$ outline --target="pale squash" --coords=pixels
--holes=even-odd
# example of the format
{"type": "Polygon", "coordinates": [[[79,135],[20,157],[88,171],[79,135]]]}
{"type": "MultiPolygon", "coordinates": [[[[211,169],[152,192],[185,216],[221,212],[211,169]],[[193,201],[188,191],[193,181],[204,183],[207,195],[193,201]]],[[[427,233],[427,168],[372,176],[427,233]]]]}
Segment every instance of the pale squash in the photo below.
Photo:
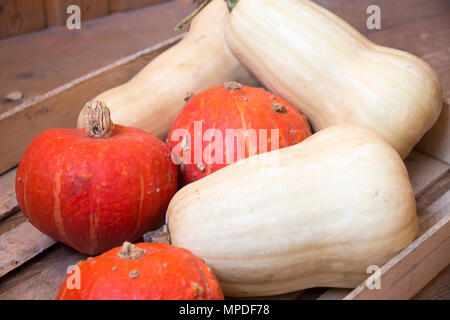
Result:
{"type": "Polygon", "coordinates": [[[442,90],[434,70],[425,62],[410,53],[379,46],[373,43],[336,15],[309,0],[239,0],[230,17],[225,36],[228,45],[237,58],[255,75],[257,79],[271,91],[281,96],[306,115],[315,129],[320,130],[332,125],[347,123],[359,124],[373,128],[388,140],[404,159],[413,147],[432,126],[439,116],[443,101],[442,90]]]}
{"type": "MultiPolygon", "coordinates": [[[[234,57],[229,50],[224,39],[224,29],[229,13],[225,2],[221,0],[213,0],[193,21],[189,31],[182,41],[156,58],[127,83],[107,91],[94,98],[96,100],[105,102],[111,111],[112,122],[119,124],[139,128],[154,134],[161,138],[165,138],[174,119],[185,103],[184,99],[188,93],[198,93],[216,85],[221,85],[225,82],[234,80],[249,85],[255,85],[256,81],[250,74],[234,57]]],[[[84,127],[83,109],[79,117],[78,128],[84,127]]]]}
{"type": "Polygon", "coordinates": [[[368,128],[344,125],[330,127],[319,132],[299,144],[239,161],[181,189],[170,202],[166,218],[173,245],[186,248],[204,260],[214,271],[226,295],[244,297],[274,295],[312,287],[354,287],[368,277],[367,268],[372,265],[381,266],[415,239],[418,229],[414,195],[405,166],[398,154],[379,134],[368,128]]]}

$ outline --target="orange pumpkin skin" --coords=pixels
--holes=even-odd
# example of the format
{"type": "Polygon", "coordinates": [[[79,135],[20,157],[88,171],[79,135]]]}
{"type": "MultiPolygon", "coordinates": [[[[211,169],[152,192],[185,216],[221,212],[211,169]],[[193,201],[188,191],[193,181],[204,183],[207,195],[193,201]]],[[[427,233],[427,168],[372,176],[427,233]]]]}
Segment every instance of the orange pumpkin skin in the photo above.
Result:
{"type": "Polygon", "coordinates": [[[261,88],[257,88],[241,85],[233,81],[222,86],[214,87],[191,97],[174,122],[168,135],[168,145],[172,149],[175,159],[182,163],[181,168],[180,183],[184,185],[202,178],[232,163],[248,156],[266,152],[272,150],[271,140],[271,129],[279,129],[279,149],[299,143],[311,135],[311,129],[306,118],[286,101],[261,88]],[[239,157],[236,137],[234,141],[233,156],[229,155],[231,161],[227,160],[227,146],[232,140],[226,138],[227,129],[256,129],[258,144],[251,149],[248,142],[245,146],[245,157],[242,151],[239,157]],[[207,160],[203,151],[215,149],[211,146],[207,147],[214,142],[208,139],[207,129],[216,129],[221,132],[223,139],[223,159],[221,164],[210,160],[216,156],[215,153],[207,160]],[[200,138],[202,164],[196,163],[194,153],[196,136],[194,133],[195,121],[201,121],[202,127],[200,138]],[[260,148],[260,129],[267,129],[267,141],[265,150],[260,148]],[[183,150],[187,141],[183,136],[179,137],[179,129],[186,129],[189,133],[189,146],[183,150]],[[185,152],[189,153],[187,158],[191,160],[189,164],[182,161],[185,152]]]}
{"type": "Polygon", "coordinates": [[[170,150],[162,141],[150,134],[138,129],[116,125],[113,137],[96,139],[88,137],[83,129],[76,130],[66,129],[50,129],[37,136],[31,143],[24,154],[19,165],[16,176],[16,194],[19,206],[24,214],[37,229],[53,238],[86,254],[93,255],[110,249],[122,243],[126,240],[135,241],[145,233],[157,227],[162,223],[167,205],[177,189],[177,168],[170,158],[170,150]]]}
{"type": "Polygon", "coordinates": [[[121,248],[115,248],[101,255],[78,264],[80,284],[79,289],[73,286],[67,286],[67,284],[76,284],[69,279],[73,273],[68,275],[61,285],[57,298],[59,300],[223,300],[224,296],[215,276],[209,267],[201,260],[185,249],[174,247],[167,244],[142,243],[134,245],[145,251],[145,255],[136,259],[122,259],[118,254],[121,248]]]}

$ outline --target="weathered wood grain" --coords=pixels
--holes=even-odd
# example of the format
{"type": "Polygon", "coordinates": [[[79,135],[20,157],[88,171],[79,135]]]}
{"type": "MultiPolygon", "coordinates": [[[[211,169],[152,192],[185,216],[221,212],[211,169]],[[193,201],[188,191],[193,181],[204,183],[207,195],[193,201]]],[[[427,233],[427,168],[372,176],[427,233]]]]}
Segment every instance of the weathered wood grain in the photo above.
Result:
{"type": "Polygon", "coordinates": [[[167,1],[169,0],[109,0],[109,8],[111,12],[122,11],[132,9],[155,4],[167,1]]]}
{"type": "Polygon", "coordinates": [[[435,157],[449,164],[450,164],[450,97],[447,97],[445,102],[440,116],[438,120],[432,129],[427,133],[416,147],[417,149],[435,157]]]}
{"type": "Polygon", "coordinates": [[[442,177],[449,171],[450,167],[449,165],[436,159],[417,151],[412,151],[405,160],[405,164],[407,168],[409,176],[416,198],[420,196],[430,186],[437,181],[442,177]]]}
{"type": "Polygon", "coordinates": [[[42,29],[46,27],[45,14],[43,0],[35,0],[31,1],[27,0],[0,0],[0,39],[42,29]]]}
{"type": "Polygon", "coordinates": [[[15,194],[15,177],[16,169],[14,169],[0,176],[0,221],[1,221],[10,215],[18,211],[18,206],[15,194]]]}
{"type": "Polygon", "coordinates": [[[68,267],[77,263],[78,261],[86,259],[87,257],[62,244],[58,243],[33,259],[33,263],[26,264],[4,277],[0,283],[0,300],[22,299],[27,300],[50,300],[55,299],[59,288],[66,275],[68,267]]]}
{"type": "Polygon", "coordinates": [[[10,231],[0,235],[0,277],[13,270],[51,246],[56,243],[53,239],[44,235],[35,228],[28,222],[24,222],[10,231]]]}
{"type": "Polygon", "coordinates": [[[433,279],[417,294],[411,299],[415,300],[450,300],[450,265],[443,270],[433,279]]]}
{"type": "Polygon", "coordinates": [[[65,25],[68,17],[67,11],[67,7],[71,5],[78,5],[81,10],[81,21],[89,20],[90,19],[103,16],[109,14],[109,7],[108,0],[45,0],[44,5],[45,3],[46,20],[48,26],[61,25],[65,25]]]}

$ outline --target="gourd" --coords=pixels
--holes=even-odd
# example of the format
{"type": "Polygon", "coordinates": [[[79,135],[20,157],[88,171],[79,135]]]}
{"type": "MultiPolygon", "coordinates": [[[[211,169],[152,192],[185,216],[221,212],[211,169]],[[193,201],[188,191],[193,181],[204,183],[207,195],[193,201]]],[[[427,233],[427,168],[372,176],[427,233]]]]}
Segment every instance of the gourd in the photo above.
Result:
{"type": "Polygon", "coordinates": [[[312,134],[306,118],[284,100],[261,88],[256,88],[242,85],[236,82],[228,82],[221,86],[214,87],[193,96],[177,117],[172,126],[168,138],[168,144],[176,161],[181,163],[181,181],[183,185],[193,182],[238,160],[260,153],[286,147],[300,142],[312,134]]]}
{"type": "Polygon", "coordinates": [[[367,268],[372,265],[381,266],[415,239],[418,229],[414,195],[404,163],[397,153],[381,136],[371,129],[352,125],[328,127],[296,145],[241,160],[181,189],[170,202],[167,214],[168,227],[173,245],[185,248],[204,260],[214,271],[226,296],[248,297],[280,294],[312,287],[333,287],[350,288],[356,286],[368,277],[367,268]]]}
{"type": "Polygon", "coordinates": [[[139,239],[145,233],[163,223],[165,211],[171,198],[177,190],[177,167],[170,160],[171,151],[163,142],[151,134],[138,129],[114,125],[110,120],[108,108],[102,103],[93,101],[86,105],[86,129],[48,129],[35,138],[28,147],[21,160],[16,175],[16,192],[18,203],[23,213],[37,229],[55,239],[83,253],[92,255],[111,249],[126,240],[133,241],[139,239]]]}
{"type": "MultiPolygon", "coordinates": [[[[187,34],[181,42],[167,50],[152,61],[128,82],[98,95],[94,100],[104,101],[110,107],[113,122],[126,126],[138,128],[149,132],[164,140],[174,119],[185,103],[184,99],[187,93],[197,93],[225,82],[234,80],[251,85],[257,82],[229,51],[224,39],[224,29],[229,12],[223,0],[214,0],[206,6],[202,12],[194,19],[187,34]]],[[[78,128],[84,128],[83,109],[78,119],[78,128]]]]}
{"type": "Polygon", "coordinates": [[[347,123],[358,124],[372,128],[382,135],[398,152],[403,159],[436,121],[442,108],[443,94],[436,74],[428,64],[412,54],[374,44],[344,21],[329,11],[308,0],[239,0],[232,12],[226,30],[226,40],[229,47],[242,64],[248,68],[267,89],[283,97],[308,117],[314,129],[319,130],[333,125],[347,123]]]}
{"type": "Polygon", "coordinates": [[[97,257],[78,263],[78,268],[66,277],[61,286],[57,296],[57,300],[223,300],[223,293],[212,271],[203,261],[184,249],[174,247],[166,244],[141,243],[134,245],[126,241],[122,247],[115,248],[97,257]]]}

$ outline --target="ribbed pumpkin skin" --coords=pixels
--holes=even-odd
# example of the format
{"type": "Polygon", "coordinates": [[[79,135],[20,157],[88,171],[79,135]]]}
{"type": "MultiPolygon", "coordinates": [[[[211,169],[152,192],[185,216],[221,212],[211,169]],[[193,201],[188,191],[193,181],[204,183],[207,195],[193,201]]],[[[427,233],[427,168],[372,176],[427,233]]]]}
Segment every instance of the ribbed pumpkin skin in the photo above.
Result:
{"type": "Polygon", "coordinates": [[[24,214],[37,229],[53,238],[70,246],[83,253],[92,255],[111,249],[126,240],[133,241],[162,222],[164,214],[170,200],[177,188],[177,169],[170,159],[170,150],[162,141],[150,134],[138,129],[115,125],[114,137],[97,139],[87,137],[84,130],[56,129],[47,130],[33,140],[24,154],[16,173],[16,193],[19,206],[24,214]]]}
{"type": "Polygon", "coordinates": [[[224,300],[223,294],[215,276],[210,269],[203,261],[184,249],[175,247],[165,244],[140,243],[135,245],[139,248],[146,250],[146,254],[142,257],[137,259],[123,259],[118,256],[120,248],[115,248],[101,255],[78,264],[80,272],[80,290],[67,288],[67,282],[69,275],[63,282],[57,296],[57,300],[224,300]],[[130,278],[130,272],[137,272],[138,276],[130,278]]]}
{"type": "Polygon", "coordinates": [[[234,140],[234,162],[252,155],[272,150],[271,141],[271,129],[279,129],[279,149],[299,143],[311,135],[311,130],[306,117],[284,100],[261,88],[256,88],[242,85],[241,89],[235,90],[228,89],[224,86],[217,86],[195,95],[184,107],[172,125],[168,138],[168,145],[173,150],[176,145],[180,145],[183,139],[174,135],[174,131],[178,129],[185,129],[189,131],[190,137],[190,143],[189,150],[180,150],[178,155],[180,159],[184,152],[189,152],[192,163],[184,164],[180,179],[182,184],[188,184],[204,177],[230,164],[227,163],[226,134],[226,129],[255,129],[258,134],[260,129],[267,129],[267,150],[260,151],[259,138],[258,144],[252,147],[246,142],[245,149],[245,157],[238,157],[237,139],[234,140]],[[204,152],[210,143],[205,133],[209,129],[219,129],[223,138],[223,163],[217,163],[205,158],[204,152]],[[199,167],[198,163],[194,163],[194,121],[202,121],[202,163],[205,167],[199,167]],[[274,105],[281,105],[285,108],[282,113],[275,111],[274,105]]]}

